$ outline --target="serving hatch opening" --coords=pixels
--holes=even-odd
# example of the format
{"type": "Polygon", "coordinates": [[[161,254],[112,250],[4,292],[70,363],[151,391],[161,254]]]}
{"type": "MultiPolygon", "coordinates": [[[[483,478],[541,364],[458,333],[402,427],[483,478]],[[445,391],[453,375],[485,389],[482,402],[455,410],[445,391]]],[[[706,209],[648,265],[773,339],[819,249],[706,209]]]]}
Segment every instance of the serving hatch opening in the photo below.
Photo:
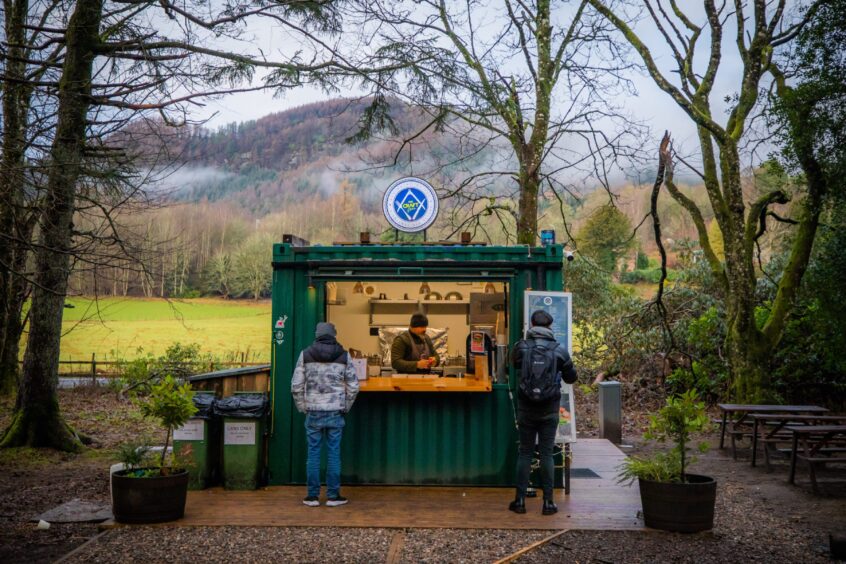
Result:
{"type": "Polygon", "coordinates": [[[397,375],[391,365],[390,350],[394,340],[408,329],[411,316],[418,312],[426,314],[429,322],[427,333],[435,347],[441,363],[431,371],[434,375],[444,377],[480,376],[479,369],[490,381],[506,383],[507,379],[504,360],[508,346],[509,300],[507,283],[499,281],[436,281],[421,279],[400,281],[366,281],[340,280],[326,282],[325,319],[335,325],[339,343],[367,359],[367,378],[397,375]],[[484,357],[484,366],[477,365],[476,357],[484,357]],[[496,357],[498,350],[503,357],[498,364],[496,357]]]}

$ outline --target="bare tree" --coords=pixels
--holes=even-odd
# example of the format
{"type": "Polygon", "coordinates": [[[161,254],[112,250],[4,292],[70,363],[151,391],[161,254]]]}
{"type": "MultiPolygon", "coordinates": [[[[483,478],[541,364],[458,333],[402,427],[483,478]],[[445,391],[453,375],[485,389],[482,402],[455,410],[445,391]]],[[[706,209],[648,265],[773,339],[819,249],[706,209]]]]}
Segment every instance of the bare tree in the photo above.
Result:
{"type": "MultiPolygon", "coordinates": [[[[38,214],[37,239],[23,240],[33,252],[34,273],[25,273],[33,288],[27,343],[14,416],[0,442],[0,446],[48,446],[66,450],[80,449],[79,437],[61,418],[56,393],[62,314],[72,262],[81,261],[95,267],[125,260],[148,275],[142,251],[127,244],[126,229],[119,222],[119,211],[149,202],[143,188],[157,170],[148,163],[142,167],[125,148],[108,141],[131,120],[155,111],[168,123],[187,123],[188,105],[201,98],[237,90],[233,85],[251,75],[250,62],[237,53],[208,49],[209,38],[222,35],[237,38],[239,18],[228,11],[231,6],[200,1],[175,8],[162,1],[78,0],[69,14],[46,17],[44,13],[29,13],[26,3],[19,7],[24,26],[41,34],[31,49],[55,54],[34,62],[34,71],[5,81],[23,84],[44,98],[45,159],[38,166],[38,214]],[[191,14],[201,11],[218,13],[211,24],[198,25],[191,14]],[[76,226],[74,218],[87,213],[91,221],[76,226]],[[42,78],[39,69],[49,69],[42,78]]],[[[272,2],[262,8],[307,28],[334,25],[333,18],[325,19],[323,3],[272,2]]],[[[326,69],[325,61],[302,62],[294,52],[286,61],[274,63],[275,86],[282,88],[300,84],[311,73],[326,69]]],[[[10,201],[28,191],[18,174],[16,182],[2,186],[10,201]]],[[[3,256],[5,272],[10,271],[10,261],[3,256]]],[[[4,206],[3,220],[11,214],[4,206]]],[[[18,44],[7,41],[7,49],[18,44]]]]}
{"type": "Polygon", "coordinates": [[[356,2],[354,10],[375,54],[404,64],[394,72],[369,73],[362,78],[373,94],[373,101],[362,118],[363,136],[373,129],[392,129],[390,106],[391,96],[425,110],[430,117],[420,131],[403,140],[393,162],[405,151],[409,153],[425,132],[452,129],[459,141],[456,154],[447,153],[438,168],[443,182],[455,181],[443,190],[443,196],[464,199],[468,218],[458,221],[459,229],[479,221],[478,217],[497,216],[503,229],[516,231],[516,241],[523,244],[537,244],[539,203],[546,189],[562,195],[572,187],[560,180],[565,172],[570,182],[580,176],[597,178],[607,187],[607,172],[621,159],[636,155],[639,129],[634,122],[623,124],[622,115],[609,101],[611,93],[627,85],[620,73],[628,66],[610,32],[613,28],[603,19],[585,14],[586,1],[555,5],[547,0],[494,2],[478,0],[458,4],[444,1],[394,2],[378,1],[356,2]],[[492,166],[456,175],[461,161],[478,159],[488,148],[503,153],[492,166]]]}
{"type": "MultiPolygon", "coordinates": [[[[674,67],[670,72],[661,69],[651,50],[623,15],[623,8],[614,8],[601,0],[589,0],[591,6],[617,28],[638,54],[653,81],[687,114],[697,129],[702,166],[697,172],[702,178],[724,243],[724,263],[714,251],[702,210],[674,184],[670,162],[664,181],[670,195],[685,208],[696,227],[702,249],[715,278],[725,291],[729,326],[727,347],[733,381],[733,393],[740,401],[766,400],[770,393],[769,361],[783,334],[785,323],[796,297],[802,276],[807,266],[818,225],[824,187],[811,177],[795,220],[798,224],[790,259],[780,274],[779,290],[767,321],[761,328],[756,323],[756,284],[755,251],[757,242],[766,230],[770,205],[787,203],[791,197],[783,188],[760,194],[752,203],[745,202],[742,186],[741,144],[758,107],[768,73],[775,72],[774,51],[792,40],[817,10],[820,3],[816,1],[794,21],[786,21],[786,0],[723,3],[719,6],[712,0],[703,0],[704,22],[698,24],[689,7],[673,0],[643,0],[636,3],[644,8],[649,20],[658,30],[674,67]],[[713,106],[714,88],[724,52],[723,36],[730,32],[743,68],[736,80],[737,96],[727,99],[726,119],[721,121],[713,106]]],[[[815,166],[809,161],[802,166],[810,176],[815,166]]]]}

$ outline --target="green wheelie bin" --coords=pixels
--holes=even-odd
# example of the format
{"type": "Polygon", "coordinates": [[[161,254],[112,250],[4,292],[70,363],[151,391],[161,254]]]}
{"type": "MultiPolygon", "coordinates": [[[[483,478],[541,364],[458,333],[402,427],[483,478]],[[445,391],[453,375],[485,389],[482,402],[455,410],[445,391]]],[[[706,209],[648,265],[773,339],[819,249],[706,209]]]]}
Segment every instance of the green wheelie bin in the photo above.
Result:
{"type": "Polygon", "coordinates": [[[196,490],[204,489],[210,485],[216,472],[215,465],[218,458],[218,435],[213,415],[213,408],[215,400],[215,392],[197,391],[192,398],[197,411],[193,417],[182,427],[175,430],[173,444],[177,459],[189,472],[189,489],[196,490]]]}
{"type": "Polygon", "coordinates": [[[232,396],[222,398],[216,401],[214,411],[217,416],[222,418],[223,454],[223,484],[225,489],[236,490],[252,490],[258,487],[261,475],[261,467],[263,456],[265,417],[268,411],[269,402],[266,394],[253,392],[237,392],[232,396]]]}

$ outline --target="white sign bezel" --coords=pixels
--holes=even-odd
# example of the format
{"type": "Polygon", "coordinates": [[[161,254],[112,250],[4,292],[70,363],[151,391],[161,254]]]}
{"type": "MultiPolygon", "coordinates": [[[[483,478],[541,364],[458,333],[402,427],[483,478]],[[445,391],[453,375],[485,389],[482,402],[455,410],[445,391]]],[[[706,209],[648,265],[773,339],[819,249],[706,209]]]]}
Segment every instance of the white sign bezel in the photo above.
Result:
{"type": "Polygon", "coordinates": [[[383,197],[383,213],[391,226],[403,232],[412,233],[423,231],[432,225],[437,218],[439,211],[439,203],[437,194],[432,186],[424,180],[414,177],[406,177],[395,181],[388,188],[383,197]],[[427,208],[422,217],[414,220],[407,220],[399,217],[394,208],[394,203],[401,190],[409,187],[414,188],[424,193],[426,197],[427,208]]]}

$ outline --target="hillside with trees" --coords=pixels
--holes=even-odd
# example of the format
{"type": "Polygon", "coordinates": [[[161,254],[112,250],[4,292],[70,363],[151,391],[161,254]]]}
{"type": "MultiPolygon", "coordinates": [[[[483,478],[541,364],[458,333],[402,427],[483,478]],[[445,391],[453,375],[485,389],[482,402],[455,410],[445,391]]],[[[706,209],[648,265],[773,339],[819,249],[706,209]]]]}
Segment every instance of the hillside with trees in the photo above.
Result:
{"type": "MultiPolygon", "coordinates": [[[[159,205],[121,217],[130,246],[145,259],[145,269],[120,259],[94,268],[84,260],[76,264],[69,284],[74,294],[161,297],[214,296],[255,299],[269,294],[271,244],[289,232],[317,244],[355,240],[363,230],[390,240],[393,235],[381,213],[382,191],[396,178],[411,174],[423,174],[444,194],[451,182],[494,167],[495,150],[486,147],[472,163],[461,168],[440,165],[440,160],[462,141],[453,133],[427,133],[420,142],[426,150],[424,164],[392,163],[403,134],[419,126],[420,115],[401,103],[393,106],[396,133],[352,143],[348,140],[358,129],[365,102],[339,99],[312,104],[241,124],[231,124],[214,130],[171,128],[156,120],[133,123],[120,138],[151,163],[175,161],[176,165],[162,174],[159,205]],[[248,265],[264,265],[258,274],[248,265]]],[[[657,258],[657,248],[648,223],[650,193],[649,186],[626,183],[614,187],[613,196],[599,186],[584,185],[583,191],[559,200],[547,190],[539,202],[538,228],[557,230],[559,239],[607,274],[628,282],[657,281],[656,265],[638,267],[637,256],[657,258]]],[[[472,230],[475,240],[496,244],[513,243],[508,234],[515,231],[515,218],[503,226],[501,217],[486,210],[486,199],[467,205],[447,196],[441,203],[442,211],[429,238],[456,238],[458,230],[472,230]],[[475,228],[462,228],[462,218],[475,215],[475,228]]],[[[697,232],[680,203],[666,197],[658,203],[672,269],[697,239],[697,232]]],[[[749,198],[772,187],[777,175],[766,167],[746,172],[743,187],[749,198]]],[[[679,183],[679,189],[704,210],[706,220],[713,223],[713,214],[701,185],[679,183]]],[[[500,180],[498,191],[508,203],[507,180],[500,180]]],[[[769,256],[770,234],[763,241],[764,258],[769,256]]],[[[79,216],[81,226],[93,218],[79,216]]]]}

